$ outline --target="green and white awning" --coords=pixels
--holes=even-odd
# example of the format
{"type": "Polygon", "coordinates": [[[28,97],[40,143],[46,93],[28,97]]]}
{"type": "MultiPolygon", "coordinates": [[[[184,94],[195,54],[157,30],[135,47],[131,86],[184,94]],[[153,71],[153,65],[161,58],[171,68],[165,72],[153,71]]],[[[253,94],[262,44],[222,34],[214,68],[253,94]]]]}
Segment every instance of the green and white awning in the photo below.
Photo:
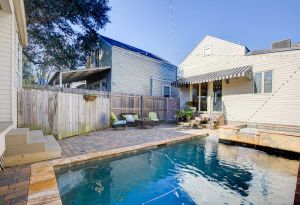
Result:
{"type": "Polygon", "coordinates": [[[191,84],[197,84],[207,82],[215,81],[220,80],[233,78],[244,77],[251,79],[253,74],[252,73],[252,67],[251,65],[247,65],[247,66],[238,67],[229,69],[221,70],[213,72],[206,73],[189,77],[183,78],[180,79],[172,83],[173,86],[177,86],[191,84]]]}

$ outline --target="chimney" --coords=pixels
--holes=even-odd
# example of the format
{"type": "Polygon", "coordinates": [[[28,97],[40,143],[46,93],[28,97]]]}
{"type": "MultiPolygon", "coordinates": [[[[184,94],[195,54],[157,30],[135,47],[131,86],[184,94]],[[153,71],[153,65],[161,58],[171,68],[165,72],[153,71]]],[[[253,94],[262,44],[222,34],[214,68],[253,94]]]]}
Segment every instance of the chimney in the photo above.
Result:
{"type": "Polygon", "coordinates": [[[287,40],[283,40],[275,42],[272,43],[272,49],[286,48],[290,48],[291,46],[291,39],[285,39],[287,40]]]}

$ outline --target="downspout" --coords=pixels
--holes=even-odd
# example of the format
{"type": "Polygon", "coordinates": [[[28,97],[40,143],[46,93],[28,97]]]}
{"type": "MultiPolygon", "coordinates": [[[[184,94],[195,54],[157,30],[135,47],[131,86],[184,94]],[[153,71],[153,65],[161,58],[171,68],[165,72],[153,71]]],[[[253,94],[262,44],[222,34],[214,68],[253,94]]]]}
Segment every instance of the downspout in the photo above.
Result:
{"type": "Polygon", "coordinates": [[[150,96],[153,96],[153,78],[151,74],[150,79],[150,96]]]}

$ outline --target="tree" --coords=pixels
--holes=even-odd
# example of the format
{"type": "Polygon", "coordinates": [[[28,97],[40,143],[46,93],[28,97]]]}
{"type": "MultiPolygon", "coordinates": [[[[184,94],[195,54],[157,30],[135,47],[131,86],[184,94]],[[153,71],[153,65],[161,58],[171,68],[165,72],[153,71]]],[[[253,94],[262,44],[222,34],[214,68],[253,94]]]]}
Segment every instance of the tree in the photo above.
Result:
{"type": "Polygon", "coordinates": [[[24,0],[25,7],[28,38],[28,46],[23,49],[24,63],[24,78],[30,82],[34,76],[40,80],[49,80],[49,72],[75,69],[85,65],[87,56],[91,50],[97,43],[99,35],[97,32],[105,26],[109,21],[108,13],[110,10],[107,0],[24,0]]]}

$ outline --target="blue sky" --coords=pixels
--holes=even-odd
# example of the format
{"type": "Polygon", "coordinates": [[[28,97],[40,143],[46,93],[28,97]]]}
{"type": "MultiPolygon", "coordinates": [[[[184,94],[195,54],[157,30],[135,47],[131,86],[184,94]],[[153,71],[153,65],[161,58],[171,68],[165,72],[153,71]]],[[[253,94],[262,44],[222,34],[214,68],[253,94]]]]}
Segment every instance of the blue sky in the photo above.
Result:
{"type": "Polygon", "coordinates": [[[177,65],[181,62],[184,58],[206,35],[210,35],[234,42],[247,45],[250,50],[263,49],[270,48],[272,42],[283,39],[291,38],[293,42],[300,42],[300,0],[294,0],[225,0],[173,0],[173,9],[175,33],[175,44],[171,24],[169,0],[110,0],[110,5],[112,9],[110,13],[111,23],[107,24],[105,28],[99,32],[106,36],[156,54],[177,65]],[[173,52],[176,47],[177,55],[173,52]]]}

